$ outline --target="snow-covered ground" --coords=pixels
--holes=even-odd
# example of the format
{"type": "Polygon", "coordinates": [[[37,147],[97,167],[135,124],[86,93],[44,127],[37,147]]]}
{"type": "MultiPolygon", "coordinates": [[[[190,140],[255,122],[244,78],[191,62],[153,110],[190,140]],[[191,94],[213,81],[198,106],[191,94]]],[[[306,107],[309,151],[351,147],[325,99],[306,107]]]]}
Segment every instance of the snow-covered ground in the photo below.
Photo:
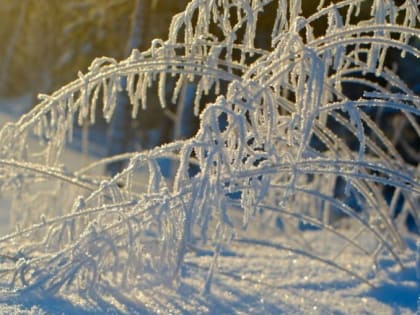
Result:
{"type": "MultiPolygon", "coordinates": [[[[137,292],[137,299],[127,300],[124,306],[110,298],[106,301],[89,297],[81,301],[71,296],[67,300],[45,295],[38,296],[21,294],[17,295],[9,293],[0,297],[1,314],[95,314],[279,314],[415,314],[417,308],[418,288],[416,280],[413,251],[409,252],[405,258],[406,269],[401,272],[391,259],[383,259],[383,270],[375,275],[373,269],[371,277],[375,277],[375,289],[345,274],[312,259],[306,258],[275,246],[267,247],[267,244],[251,243],[235,243],[218,258],[219,270],[216,272],[210,294],[204,295],[202,286],[212,257],[209,252],[204,251],[193,253],[187,258],[181,281],[171,285],[154,287],[149,290],[137,292]]],[[[370,264],[371,260],[353,252],[344,254],[342,258],[363,268],[370,264]]],[[[280,244],[286,242],[285,237],[274,237],[270,242],[280,244]]],[[[309,237],[317,237],[314,232],[307,232],[309,237]]],[[[410,250],[414,250],[413,242],[410,250]]]]}
{"type": "MultiPolygon", "coordinates": [[[[374,268],[371,257],[359,253],[355,250],[347,249],[336,259],[356,272],[364,274],[373,287],[346,273],[313,258],[303,256],[288,247],[290,235],[283,235],[279,229],[274,226],[259,225],[244,235],[240,235],[227,247],[222,249],[217,261],[218,270],[215,272],[210,292],[203,294],[203,288],[210,264],[213,259],[211,248],[194,248],[190,250],[181,271],[181,278],[167,283],[136,292],[130,292],[130,299],[122,292],[111,291],[101,297],[95,296],[49,296],[45,292],[38,294],[31,291],[12,292],[8,290],[0,291],[0,314],[207,314],[392,314],[414,314],[419,311],[419,285],[416,273],[416,246],[414,237],[407,240],[408,247],[402,258],[405,267],[403,271],[392,258],[384,256],[379,259],[380,265],[374,268]]],[[[325,251],[337,252],[338,243],[323,232],[317,231],[302,231],[296,237],[304,238],[307,243],[314,247],[323,246],[325,251]]],[[[88,159],[92,161],[102,154],[99,147],[92,146],[93,150],[87,157],[80,153],[80,145],[76,145],[66,151],[64,161],[69,168],[78,167],[88,159]]],[[[23,110],[16,101],[11,103],[3,101],[0,108],[0,126],[11,120],[17,119],[23,110]]],[[[8,205],[0,200],[0,235],[5,235],[12,227],[7,225],[8,205]]],[[[350,233],[352,227],[348,226],[343,232],[350,233]]]]}

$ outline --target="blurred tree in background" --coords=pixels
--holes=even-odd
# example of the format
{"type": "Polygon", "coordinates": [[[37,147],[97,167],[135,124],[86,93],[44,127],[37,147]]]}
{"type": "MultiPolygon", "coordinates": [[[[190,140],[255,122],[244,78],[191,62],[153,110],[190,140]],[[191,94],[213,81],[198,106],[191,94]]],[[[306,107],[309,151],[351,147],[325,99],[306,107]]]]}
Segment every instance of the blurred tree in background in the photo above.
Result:
{"type": "MultiPolygon", "coordinates": [[[[95,57],[102,56],[109,56],[118,60],[127,56],[127,46],[130,35],[131,18],[136,0],[73,0],[69,1],[55,0],[0,0],[0,96],[17,96],[28,93],[48,93],[58,88],[67,82],[73,79],[79,70],[85,71],[95,57]]],[[[149,46],[150,40],[156,37],[165,37],[173,14],[184,9],[187,0],[180,1],[154,0],[145,2],[150,8],[150,21],[156,21],[145,26],[147,36],[143,44],[139,49],[149,46]]]]}

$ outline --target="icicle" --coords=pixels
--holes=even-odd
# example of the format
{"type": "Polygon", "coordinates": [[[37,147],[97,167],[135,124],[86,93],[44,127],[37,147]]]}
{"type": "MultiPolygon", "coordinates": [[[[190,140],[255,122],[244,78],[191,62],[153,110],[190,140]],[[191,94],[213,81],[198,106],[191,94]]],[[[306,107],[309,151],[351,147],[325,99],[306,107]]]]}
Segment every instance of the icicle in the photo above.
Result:
{"type": "Polygon", "coordinates": [[[117,96],[118,90],[122,90],[121,89],[120,79],[117,77],[113,77],[109,79],[109,83],[108,81],[107,83],[105,79],[102,83],[103,89],[103,113],[104,117],[107,122],[111,122],[110,121],[115,109],[117,101],[117,96]]]}
{"type": "Polygon", "coordinates": [[[145,110],[147,107],[147,91],[148,87],[150,87],[152,81],[150,75],[146,73],[146,74],[143,75],[143,79],[140,85],[140,77],[139,80],[139,85],[141,86],[141,91],[140,98],[142,102],[142,110],[145,110]]]}
{"type": "Polygon", "coordinates": [[[96,118],[96,109],[99,99],[100,85],[98,85],[93,88],[93,92],[90,103],[90,122],[91,124],[95,124],[96,118]]]}
{"type": "Polygon", "coordinates": [[[89,95],[90,97],[89,81],[85,75],[80,71],[78,73],[79,78],[83,83],[83,88],[81,89],[81,93],[79,97],[79,111],[78,122],[79,126],[82,126],[84,122],[87,118],[89,114],[89,95]]]}
{"type": "MultiPolygon", "coordinates": [[[[385,24],[386,20],[386,11],[385,7],[384,0],[375,0],[371,10],[371,14],[374,18],[375,23],[379,25],[385,24]]],[[[372,44],[370,50],[368,57],[368,61],[367,61],[369,72],[377,73],[379,57],[382,49],[380,45],[376,44],[372,44]]],[[[374,31],[375,37],[380,37],[384,36],[384,31],[374,31]]]]}
{"type": "Polygon", "coordinates": [[[345,112],[346,110],[349,115],[351,124],[355,125],[357,129],[357,135],[359,143],[359,150],[358,161],[363,161],[364,159],[365,143],[365,133],[362,121],[361,120],[360,114],[357,108],[355,107],[353,102],[347,102],[344,106],[345,112]]]}
{"type": "Polygon", "coordinates": [[[174,89],[172,95],[171,102],[174,104],[176,104],[180,93],[183,87],[183,86],[187,80],[185,75],[180,75],[178,79],[176,81],[174,89]]]}
{"type": "Polygon", "coordinates": [[[131,115],[134,120],[138,115],[139,110],[140,106],[140,102],[143,102],[142,96],[142,92],[144,81],[144,74],[140,73],[139,73],[137,77],[137,81],[134,88],[135,78],[134,76],[133,78],[133,83],[132,81],[134,93],[133,94],[133,99],[131,100],[132,106],[132,111],[131,115]]]}
{"type": "Polygon", "coordinates": [[[158,88],[158,95],[162,109],[167,107],[166,100],[166,72],[161,72],[159,77],[158,88]]]}

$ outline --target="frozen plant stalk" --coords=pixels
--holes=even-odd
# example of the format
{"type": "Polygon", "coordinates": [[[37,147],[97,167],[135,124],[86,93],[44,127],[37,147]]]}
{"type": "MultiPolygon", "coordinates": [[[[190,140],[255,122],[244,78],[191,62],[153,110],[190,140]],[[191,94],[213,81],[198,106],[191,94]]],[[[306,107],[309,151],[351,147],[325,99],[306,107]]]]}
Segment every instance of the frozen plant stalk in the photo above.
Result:
{"type": "MultiPolygon", "coordinates": [[[[288,250],[325,263],[354,276],[355,272],[345,264],[340,265],[340,255],[349,247],[373,258],[382,251],[389,252],[399,264],[404,238],[393,219],[398,199],[402,201],[400,216],[412,216],[419,226],[419,169],[407,162],[372,116],[378,110],[386,109],[401,115],[414,138],[419,139],[420,99],[384,62],[389,47],[420,58],[420,51],[409,43],[410,37],[420,38],[420,31],[414,27],[420,15],[415,1],[409,0],[399,7],[391,1],[372,1],[372,10],[360,22],[356,22],[364,0],[342,1],[329,5],[320,4],[318,11],[309,16],[302,16],[301,1],[271,0],[234,0],[212,1],[192,0],[184,11],[173,18],[167,41],[155,39],[147,52],[133,50],[129,58],[119,61],[109,58],[97,58],[86,73],[49,96],[44,96],[39,105],[16,123],[7,125],[0,130],[0,186],[4,192],[12,192],[15,223],[22,223],[20,230],[0,239],[0,250],[9,258],[4,261],[3,283],[17,290],[39,288],[58,295],[66,291],[106,296],[110,292],[122,292],[113,296],[122,303],[135,295],[134,290],[144,290],[178,280],[193,247],[212,245],[213,253],[235,241],[245,246],[254,242],[245,240],[258,216],[273,216],[285,223],[285,231],[296,238],[301,237],[300,224],[307,223],[324,233],[331,233],[343,246],[330,256],[318,248],[322,243],[310,246],[304,238],[285,246],[262,240],[253,240],[262,246],[288,250]],[[153,80],[159,80],[161,99],[169,78],[174,86],[172,99],[177,100],[185,83],[195,85],[195,109],[189,109],[199,116],[200,128],[192,138],[175,142],[143,152],[116,157],[129,159],[127,168],[120,173],[99,183],[96,177],[85,173],[101,163],[71,172],[62,166],[62,154],[66,141],[70,138],[74,121],[93,120],[98,97],[103,99],[102,111],[107,121],[113,117],[118,93],[127,93],[135,117],[147,105],[147,90],[153,80]],[[161,158],[171,158],[176,167],[173,178],[163,177],[159,164],[161,158]],[[259,46],[260,22],[271,12],[276,13],[268,20],[268,42],[259,46]],[[345,85],[350,83],[367,92],[352,98],[346,95],[345,85]],[[334,225],[344,216],[357,233],[351,234],[334,225]],[[328,20],[329,25],[322,35],[315,37],[314,22],[328,20]],[[213,91],[218,96],[204,106],[200,101],[213,91]],[[392,203],[385,197],[386,187],[392,187],[392,203]],[[394,18],[398,15],[405,17],[399,26],[394,18]],[[35,135],[39,141],[35,146],[28,140],[35,135]],[[238,235],[245,235],[242,241],[234,238],[238,235]],[[42,185],[54,188],[45,192],[42,185]],[[328,216],[335,211],[338,219],[328,216]],[[122,78],[127,78],[127,84],[121,84],[122,78]],[[20,244],[18,251],[12,244],[20,244]],[[266,9],[271,4],[276,10],[266,9]]],[[[214,258],[205,290],[210,292],[210,280],[217,276],[217,264],[214,258]]]]}

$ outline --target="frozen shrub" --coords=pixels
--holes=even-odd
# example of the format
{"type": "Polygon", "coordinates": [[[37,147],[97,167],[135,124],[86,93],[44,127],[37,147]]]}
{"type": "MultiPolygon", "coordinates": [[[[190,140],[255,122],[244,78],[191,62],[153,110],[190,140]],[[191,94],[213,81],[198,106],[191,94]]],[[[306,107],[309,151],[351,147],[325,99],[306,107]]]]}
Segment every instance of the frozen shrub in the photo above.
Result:
{"type": "MultiPolygon", "coordinates": [[[[390,48],[397,49],[399,54],[420,57],[420,51],[409,42],[420,36],[418,7],[414,1],[408,0],[397,6],[393,1],[373,1],[367,17],[358,19],[363,1],[340,1],[326,5],[322,0],[316,12],[308,16],[302,14],[301,1],[235,0],[192,0],[184,11],[173,18],[167,40],[153,39],[150,49],[144,52],[133,50],[130,57],[119,62],[105,57],[94,60],[87,73],[79,73],[79,78],[49,96],[42,95],[39,105],[15,123],[4,126],[0,133],[0,183],[5,195],[11,194],[11,210],[18,230],[0,239],[2,258],[1,282],[17,289],[46,290],[55,294],[68,290],[99,295],[119,289],[122,295],[130,296],[130,289],[170,283],[178,278],[190,248],[211,243],[216,258],[221,248],[231,242],[252,243],[247,234],[251,226],[271,216],[283,224],[285,233],[300,235],[299,224],[308,224],[342,241],[342,248],[332,255],[325,255],[322,244],[312,247],[303,241],[289,244],[285,248],[324,262],[367,282],[366,278],[340,262],[339,255],[351,245],[372,258],[374,262],[381,253],[388,252],[399,263],[399,252],[404,249],[404,225],[400,221],[410,215],[419,227],[419,167],[406,162],[374,118],[376,111],[386,109],[398,113],[417,142],[419,137],[420,99],[401,78],[385,64],[390,48]],[[200,128],[194,137],[142,152],[115,157],[129,160],[127,168],[113,178],[99,179],[89,173],[93,167],[106,163],[110,159],[80,170],[69,170],[62,162],[64,144],[71,139],[74,122],[95,124],[96,104],[101,104],[104,117],[109,121],[114,112],[122,78],[127,78],[126,91],[132,105],[132,116],[142,115],[142,109],[147,106],[147,88],[154,79],[159,81],[158,94],[162,107],[166,106],[166,83],[169,77],[176,82],[172,97],[175,102],[187,82],[196,82],[195,113],[200,119],[200,128]],[[276,12],[269,26],[271,37],[269,45],[255,46],[259,32],[259,19],[268,5],[276,12]],[[159,161],[163,158],[172,159],[174,169],[172,178],[163,177],[159,161]],[[345,216],[352,226],[351,232],[339,228],[334,216],[345,216]],[[200,99],[212,90],[219,97],[201,109],[200,99]],[[329,22],[323,34],[315,36],[313,24],[323,20],[329,22]],[[353,88],[364,91],[359,98],[348,97],[345,86],[349,82],[353,88]],[[392,188],[385,197],[384,187],[392,188]],[[342,194],[336,192],[342,184],[342,194]]],[[[216,259],[210,269],[204,288],[209,290],[216,259]]]]}

